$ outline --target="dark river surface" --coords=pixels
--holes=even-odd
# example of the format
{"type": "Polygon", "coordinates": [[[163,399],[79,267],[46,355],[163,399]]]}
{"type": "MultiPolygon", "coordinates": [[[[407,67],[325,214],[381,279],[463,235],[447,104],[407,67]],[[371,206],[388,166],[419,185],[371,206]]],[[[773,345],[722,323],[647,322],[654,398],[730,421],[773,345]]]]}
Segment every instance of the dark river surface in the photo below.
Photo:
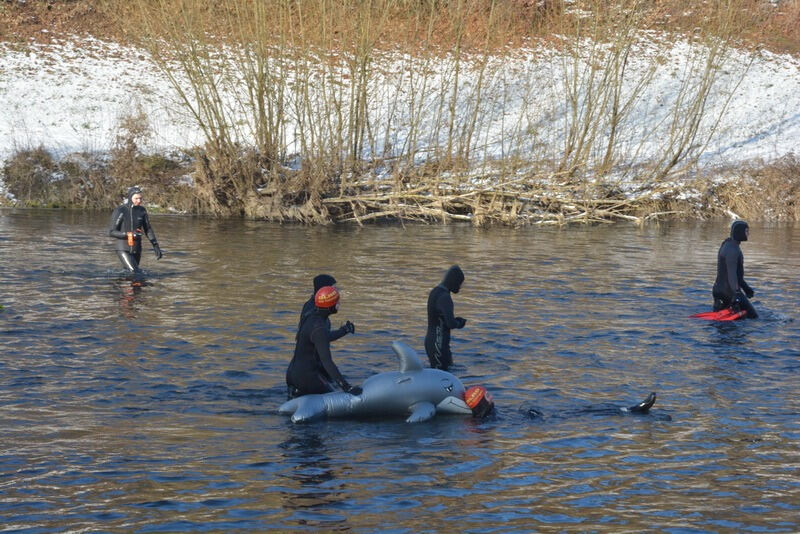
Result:
{"type": "Polygon", "coordinates": [[[717,248],[729,229],[728,221],[567,228],[479,229],[463,226],[306,227],[157,215],[151,217],[165,256],[157,263],[149,247],[142,258],[148,281],[139,288],[117,275],[120,267],[106,233],[109,214],[51,211],[0,210],[0,530],[7,532],[342,531],[367,532],[799,532],[800,521],[800,226],[752,224],[750,241],[743,244],[746,277],[755,290],[760,319],[721,324],[691,319],[689,314],[710,309],[717,248]],[[425,423],[407,424],[402,420],[330,420],[295,426],[276,410],[286,397],[284,373],[291,356],[299,312],[316,273],[333,273],[344,296],[333,326],[350,319],[357,332],[334,343],[334,359],[349,380],[358,385],[374,373],[398,369],[390,341],[403,340],[423,353],[426,295],[453,262],[466,271],[465,287],[454,297],[456,313],[469,321],[453,335],[454,373],[467,385],[482,384],[495,396],[495,417],[438,416],[425,423]],[[659,400],[648,415],[623,414],[616,407],[634,405],[655,390],[659,400]]]}

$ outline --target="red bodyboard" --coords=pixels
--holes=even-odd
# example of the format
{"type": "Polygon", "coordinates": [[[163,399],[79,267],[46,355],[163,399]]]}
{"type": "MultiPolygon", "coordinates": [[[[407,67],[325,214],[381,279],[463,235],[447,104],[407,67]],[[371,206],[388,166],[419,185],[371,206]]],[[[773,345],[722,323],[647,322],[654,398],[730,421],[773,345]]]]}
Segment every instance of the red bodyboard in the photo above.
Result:
{"type": "Polygon", "coordinates": [[[733,321],[745,317],[747,312],[744,310],[736,311],[732,308],[723,309],[723,310],[699,313],[690,316],[690,318],[695,318],[714,321],[733,321]]]}

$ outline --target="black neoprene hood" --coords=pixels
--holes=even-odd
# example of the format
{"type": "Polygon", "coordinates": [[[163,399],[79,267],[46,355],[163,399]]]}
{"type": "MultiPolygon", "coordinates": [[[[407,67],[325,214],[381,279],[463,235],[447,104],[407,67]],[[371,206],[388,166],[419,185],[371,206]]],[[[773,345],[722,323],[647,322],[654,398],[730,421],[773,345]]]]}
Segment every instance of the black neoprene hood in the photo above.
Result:
{"type": "Polygon", "coordinates": [[[747,241],[748,237],[747,236],[746,231],[749,227],[748,222],[739,220],[733,223],[731,227],[731,238],[736,241],[740,242],[747,241]]]}
{"type": "Polygon", "coordinates": [[[442,282],[442,285],[450,291],[457,294],[465,278],[465,277],[463,272],[458,265],[454,265],[446,273],[442,282]]]}
{"type": "Polygon", "coordinates": [[[325,274],[321,274],[313,278],[314,291],[315,295],[317,291],[323,287],[329,286],[333,286],[337,283],[333,276],[325,274]]]}
{"type": "Polygon", "coordinates": [[[133,186],[128,189],[126,197],[127,199],[127,203],[132,203],[132,197],[136,194],[142,194],[142,189],[137,186],[133,186]]]}

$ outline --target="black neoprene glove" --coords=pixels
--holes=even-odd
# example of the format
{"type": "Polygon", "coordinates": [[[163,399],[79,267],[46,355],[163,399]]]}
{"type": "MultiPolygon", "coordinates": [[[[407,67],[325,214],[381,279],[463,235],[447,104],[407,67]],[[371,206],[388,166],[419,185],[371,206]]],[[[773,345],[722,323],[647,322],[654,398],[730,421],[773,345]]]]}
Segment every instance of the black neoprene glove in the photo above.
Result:
{"type": "Polygon", "coordinates": [[[351,394],[352,395],[360,395],[363,391],[361,387],[357,386],[352,386],[348,385],[345,389],[346,392],[351,394]]]}
{"type": "Polygon", "coordinates": [[[342,327],[345,332],[350,334],[354,334],[355,332],[355,328],[354,324],[350,321],[348,320],[342,327]]]}
{"type": "Polygon", "coordinates": [[[457,322],[458,323],[457,328],[464,328],[464,325],[465,327],[467,320],[461,317],[457,317],[455,318],[457,322]]]}
{"type": "Polygon", "coordinates": [[[159,243],[153,243],[153,251],[158,261],[162,258],[163,254],[158,244],[159,243]]]}

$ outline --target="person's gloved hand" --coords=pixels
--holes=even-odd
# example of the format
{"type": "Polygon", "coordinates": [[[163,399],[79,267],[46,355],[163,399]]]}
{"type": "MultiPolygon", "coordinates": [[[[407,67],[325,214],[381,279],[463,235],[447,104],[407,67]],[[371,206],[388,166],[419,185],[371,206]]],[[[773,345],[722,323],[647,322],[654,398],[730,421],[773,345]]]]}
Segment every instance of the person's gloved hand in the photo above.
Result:
{"type": "Polygon", "coordinates": [[[463,328],[466,324],[467,320],[461,317],[456,317],[457,324],[457,328],[463,328]]]}
{"type": "Polygon", "coordinates": [[[361,387],[357,386],[349,386],[344,390],[348,393],[352,395],[360,395],[363,391],[361,387]]]}
{"type": "Polygon", "coordinates": [[[354,334],[355,332],[355,327],[353,323],[349,320],[345,322],[345,323],[342,327],[345,333],[354,334]]]}
{"type": "Polygon", "coordinates": [[[749,298],[753,298],[754,294],[754,291],[750,287],[744,289],[744,291],[745,295],[749,298]]]}
{"type": "Polygon", "coordinates": [[[157,243],[153,243],[153,251],[158,261],[162,258],[163,254],[158,244],[157,243]]]}

